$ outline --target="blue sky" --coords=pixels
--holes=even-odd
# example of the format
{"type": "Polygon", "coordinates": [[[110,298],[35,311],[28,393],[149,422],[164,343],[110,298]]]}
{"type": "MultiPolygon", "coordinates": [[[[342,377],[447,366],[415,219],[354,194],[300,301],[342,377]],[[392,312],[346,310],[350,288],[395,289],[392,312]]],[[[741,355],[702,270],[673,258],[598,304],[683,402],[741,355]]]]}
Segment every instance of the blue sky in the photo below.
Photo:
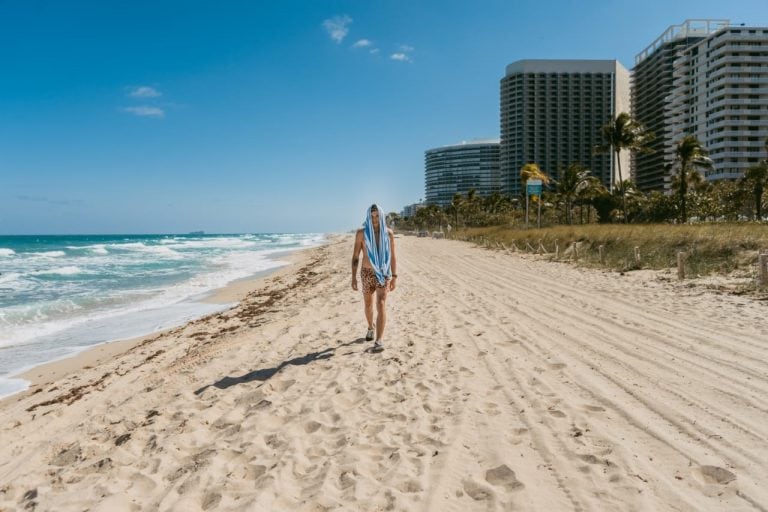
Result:
{"type": "Polygon", "coordinates": [[[766,0],[605,2],[589,1],[361,1],[114,1],[0,0],[0,234],[49,233],[96,233],[334,231],[352,229],[362,221],[365,208],[375,200],[390,212],[423,197],[423,150],[472,138],[499,137],[498,86],[507,64],[523,58],[617,59],[630,69],[635,55],[669,26],[689,18],[729,18],[732,23],[767,24],[766,0]]]}

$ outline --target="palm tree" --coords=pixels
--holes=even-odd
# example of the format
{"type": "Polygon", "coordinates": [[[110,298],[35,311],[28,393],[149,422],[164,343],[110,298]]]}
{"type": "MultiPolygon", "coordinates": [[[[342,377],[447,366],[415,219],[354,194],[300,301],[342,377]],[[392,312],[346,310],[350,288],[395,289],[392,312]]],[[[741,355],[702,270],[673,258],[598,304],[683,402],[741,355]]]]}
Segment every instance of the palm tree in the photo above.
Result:
{"type": "Polygon", "coordinates": [[[471,188],[467,193],[464,202],[464,206],[465,214],[470,223],[474,225],[478,224],[481,208],[482,198],[478,196],[475,188],[471,188]]]}
{"type": "Polygon", "coordinates": [[[712,168],[712,162],[708,155],[707,151],[695,136],[689,135],[677,142],[675,153],[676,155],[676,164],[678,168],[678,173],[675,180],[680,208],[680,219],[682,223],[687,222],[687,217],[686,202],[689,184],[701,181],[701,176],[698,171],[699,168],[712,168]]]}
{"type": "Polygon", "coordinates": [[[587,176],[578,189],[577,193],[581,206],[582,212],[585,203],[587,206],[587,224],[591,224],[591,208],[592,210],[594,200],[601,195],[607,195],[608,193],[598,177],[592,176],[587,176]]]}
{"type": "Polygon", "coordinates": [[[762,199],[765,188],[768,187],[768,159],[758,164],[747,169],[743,178],[744,184],[751,189],[754,198],[755,208],[755,220],[759,221],[762,220],[762,199]]]}
{"type": "Polygon", "coordinates": [[[562,195],[565,205],[565,219],[567,224],[572,224],[572,214],[573,202],[579,193],[580,189],[584,188],[591,171],[578,163],[573,163],[562,173],[557,184],[557,192],[562,195]]]}
{"type": "Polygon", "coordinates": [[[550,178],[543,172],[537,164],[533,163],[527,163],[521,168],[520,173],[521,180],[524,188],[528,180],[533,179],[540,179],[544,185],[548,184],[550,182],[550,178]]]}
{"type": "Polygon", "coordinates": [[[455,217],[455,227],[458,228],[459,226],[459,215],[463,208],[463,203],[464,203],[462,195],[458,192],[454,194],[452,201],[451,208],[455,217]]]}
{"type": "MultiPolygon", "coordinates": [[[[616,160],[617,165],[619,189],[622,199],[622,206],[625,222],[627,217],[626,212],[625,190],[621,188],[624,181],[622,173],[620,155],[622,150],[641,152],[650,152],[649,143],[654,139],[654,135],[643,126],[632,119],[629,114],[621,112],[613,122],[608,123],[601,128],[601,133],[603,140],[603,144],[595,147],[595,153],[606,153],[611,151],[616,160]]],[[[611,183],[611,191],[613,191],[614,180],[612,176],[611,183]]]]}

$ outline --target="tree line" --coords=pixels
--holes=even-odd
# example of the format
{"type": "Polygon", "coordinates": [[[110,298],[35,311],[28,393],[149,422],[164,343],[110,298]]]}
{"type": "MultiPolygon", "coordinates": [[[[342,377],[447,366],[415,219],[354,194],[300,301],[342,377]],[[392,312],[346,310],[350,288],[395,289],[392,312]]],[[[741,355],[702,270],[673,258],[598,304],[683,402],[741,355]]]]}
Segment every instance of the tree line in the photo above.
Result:
{"type": "MultiPolygon", "coordinates": [[[[597,153],[611,153],[617,164],[617,180],[609,191],[587,167],[575,162],[561,170],[556,178],[531,161],[519,170],[524,192],[528,179],[541,179],[545,186],[542,196],[532,200],[542,202],[542,225],[622,222],[627,223],[685,223],[691,221],[735,221],[749,219],[761,221],[767,205],[764,192],[768,185],[768,138],[764,144],[766,158],[749,168],[740,179],[707,181],[701,172],[713,167],[706,149],[694,135],[685,136],[675,144],[675,160],[664,168],[672,178],[670,195],[655,191],[647,193],[639,190],[634,182],[622,176],[621,157],[622,152],[648,153],[655,135],[625,113],[620,113],[615,119],[601,128],[602,143],[593,150],[597,153]]],[[[523,223],[525,196],[511,197],[496,193],[486,197],[479,196],[474,189],[465,194],[456,194],[449,206],[427,205],[418,209],[413,217],[401,218],[396,212],[388,215],[399,229],[422,229],[433,230],[445,227],[478,227],[496,225],[518,225],[523,223]]]]}

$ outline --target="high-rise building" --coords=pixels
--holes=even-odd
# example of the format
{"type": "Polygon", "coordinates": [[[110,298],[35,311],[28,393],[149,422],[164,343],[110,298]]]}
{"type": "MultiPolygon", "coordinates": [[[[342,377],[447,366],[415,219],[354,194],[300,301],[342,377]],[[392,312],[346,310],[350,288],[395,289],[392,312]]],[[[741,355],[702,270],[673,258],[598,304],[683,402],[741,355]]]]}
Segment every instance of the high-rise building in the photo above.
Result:
{"type": "Polygon", "coordinates": [[[422,203],[414,203],[409,205],[404,206],[401,212],[401,217],[405,218],[409,218],[415,216],[418,210],[426,206],[426,204],[422,203]]]}
{"type": "Polygon", "coordinates": [[[478,195],[484,197],[499,191],[499,139],[478,139],[457,144],[430,149],[425,152],[425,203],[443,206],[450,205],[456,193],[466,195],[471,189],[475,189],[478,195]]]}
{"type": "MultiPolygon", "coordinates": [[[[709,152],[714,168],[706,171],[705,176],[710,180],[741,178],[745,171],[766,157],[764,144],[768,135],[768,27],[731,26],[722,28],[684,49],[674,63],[672,92],[669,97],[669,132],[672,143],[693,134],[709,152]]],[[[666,162],[675,161],[674,147],[667,146],[664,156],[666,162]]]]}
{"type": "MultiPolygon", "coordinates": [[[[617,179],[615,158],[610,154],[594,154],[594,147],[602,143],[600,130],[602,126],[610,122],[621,112],[630,112],[629,73],[617,60],[521,60],[508,65],[500,84],[501,145],[500,149],[502,190],[505,194],[516,196],[521,193],[520,168],[527,163],[536,163],[545,172],[556,179],[570,164],[576,163],[587,167],[606,187],[612,188],[617,179]]],[[[621,155],[622,180],[630,177],[629,157],[621,155]]]]}
{"type": "Polygon", "coordinates": [[[679,25],[672,25],[646,48],[636,56],[631,79],[632,103],[632,118],[654,133],[656,137],[650,145],[651,153],[636,153],[632,155],[633,178],[639,189],[645,191],[664,190],[669,181],[668,172],[665,167],[668,163],[670,151],[674,152],[674,143],[670,121],[670,115],[674,84],[674,62],[685,53],[687,49],[728,25],[730,21],[722,19],[696,20],[690,19],[679,25]]]}

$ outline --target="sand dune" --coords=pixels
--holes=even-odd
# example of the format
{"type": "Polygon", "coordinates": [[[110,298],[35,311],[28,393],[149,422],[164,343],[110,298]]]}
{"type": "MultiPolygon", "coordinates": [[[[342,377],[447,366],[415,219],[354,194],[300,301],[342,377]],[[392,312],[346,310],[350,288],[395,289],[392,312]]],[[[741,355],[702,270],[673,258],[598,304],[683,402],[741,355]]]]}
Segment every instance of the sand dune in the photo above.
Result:
{"type": "Polygon", "coordinates": [[[487,251],[454,241],[398,238],[400,286],[390,297],[390,320],[383,354],[367,353],[360,295],[349,289],[351,238],[340,236],[324,247],[307,251],[291,271],[265,280],[234,309],[147,339],[111,360],[35,389],[21,399],[0,402],[0,510],[72,510],[435,511],[768,510],[768,328],[765,304],[745,298],[714,294],[657,279],[652,272],[603,273],[523,256],[487,251]]]}

